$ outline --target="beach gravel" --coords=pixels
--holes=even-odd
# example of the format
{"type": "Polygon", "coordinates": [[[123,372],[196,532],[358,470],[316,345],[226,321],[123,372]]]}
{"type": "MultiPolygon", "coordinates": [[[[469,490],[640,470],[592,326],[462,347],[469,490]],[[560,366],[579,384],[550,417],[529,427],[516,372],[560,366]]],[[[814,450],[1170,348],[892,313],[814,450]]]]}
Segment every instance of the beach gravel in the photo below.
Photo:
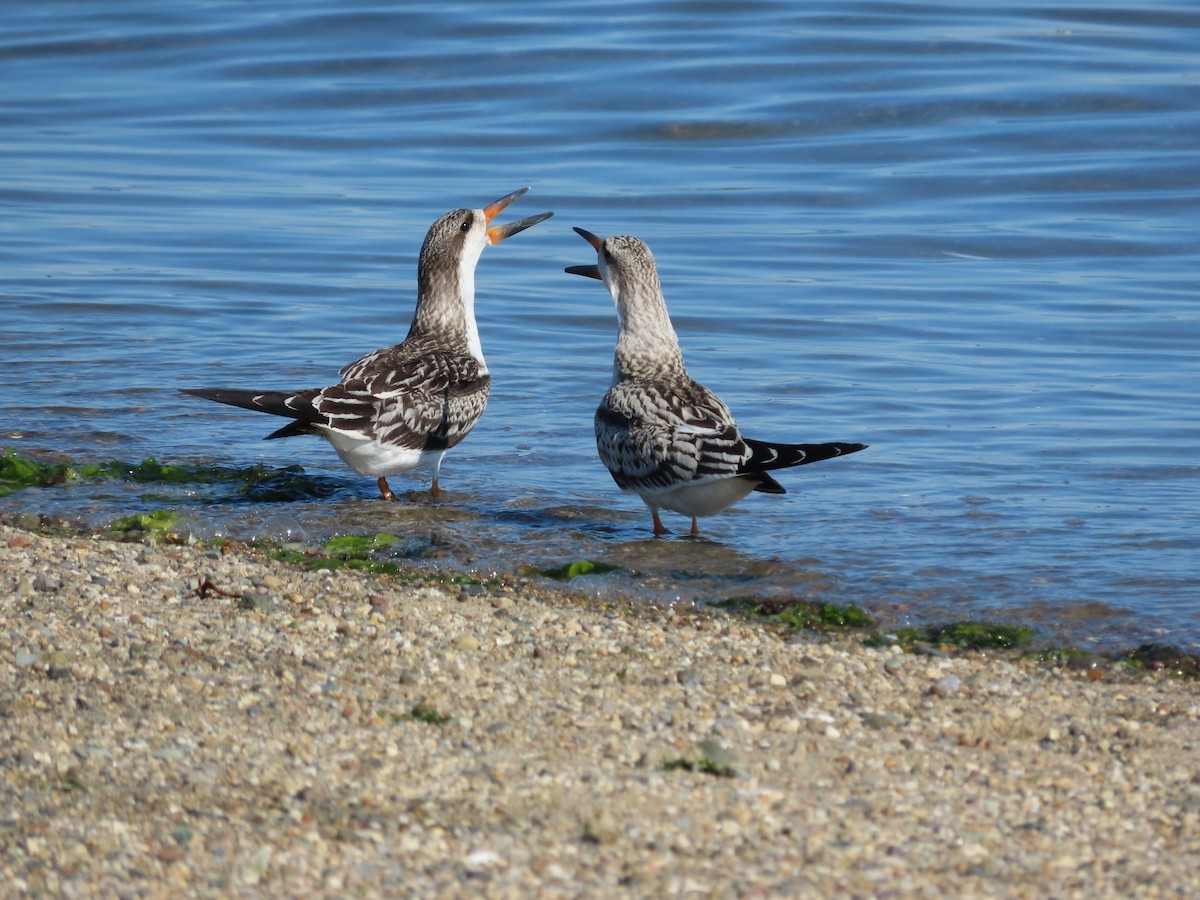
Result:
{"type": "Polygon", "coordinates": [[[829,896],[1200,897],[1200,693],[1196,681],[1112,667],[1070,669],[977,653],[916,653],[782,633],[728,615],[588,602],[517,580],[466,588],[349,571],[311,570],[248,551],[119,542],[0,529],[0,896],[713,897],[829,896]]]}

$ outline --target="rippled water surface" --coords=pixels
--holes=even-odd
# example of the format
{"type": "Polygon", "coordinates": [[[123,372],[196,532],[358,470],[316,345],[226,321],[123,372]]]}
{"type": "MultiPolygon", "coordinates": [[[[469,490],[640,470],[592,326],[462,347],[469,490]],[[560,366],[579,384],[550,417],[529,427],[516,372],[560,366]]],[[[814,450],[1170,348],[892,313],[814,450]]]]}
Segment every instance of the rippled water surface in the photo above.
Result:
{"type": "MultiPolygon", "coordinates": [[[[28,456],[304,467],[330,496],[273,503],[218,490],[102,481],[20,491],[0,500],[0,512],[38,510],[96,524],[131,509],[178,508],[205,534],[393,532],[414,559],[486,572],[590,558],[618,569],[572,582],[579,590],[691,601],[762,592],[855,602],[886,618],[1019,617],[1069,640],[1200,642],[1200,266],[1200,9],[1189,3],[833,3],[517,3],[356,6],[322,2],[12,2],[0,11],[0,444],[28,456]],[[479,205],[530,184],[511,216],[553,209],[557,217],[485,253],[478,272],[478,320],[495,385],[486,418],[443,465],[446,500],[386,505],[317,438],[262,443],[277,421],[177,395],[186,386],[310,387],[328,383],[343,363],[405,335],[415,292],[415,258],[427,225],[450,207],[479,205]],[[766,439],[867,441],[867,452],[781,474],[788,496],[756,495],[705,524],[705,539],[649,539],[649,516],[636,498],[618,494],[596,457],[590,419],[609,378],[616,317],[600,283],[564,275],[561,268],[595,259],[569,226],[641,236],[654,250],[691,372],[730,403],[746,433],[766,439]]],[[[394,487],[417,491],[424,479],[396,477],[394,487]]]]}

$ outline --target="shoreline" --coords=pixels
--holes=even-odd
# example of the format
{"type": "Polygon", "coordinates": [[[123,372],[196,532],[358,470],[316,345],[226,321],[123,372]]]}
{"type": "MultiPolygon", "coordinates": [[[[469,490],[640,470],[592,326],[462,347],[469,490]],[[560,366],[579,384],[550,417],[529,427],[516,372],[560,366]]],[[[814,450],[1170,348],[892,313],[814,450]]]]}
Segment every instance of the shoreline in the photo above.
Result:
{"type": "MultiPolygon", "coordinates": [[[[106,506],[104,516],[79,515],[80,498],[67,508],[53,506],[42,512],[19,507],[0,514],[0,522],[34,532],[175,543],[208,537],[250,552],[293,549],[292,558],[330,556],[326,544],[339,544],[331,562],[373,565],[380,571],[406,568],[406,558],[375,552],[401,540],[398,528],[423,529],[420,521],[371,518],[324,522],[315,542],[307,541],[304,528],[286,512],[266,513],[258,529],[230,529],[192,518],[191,497],[176,497],[174,503],[157,496],[149,505],[132,501],[106,506]],[[303,536],[293,544],[292,528],[303,536]]],[[[1150,652],[1144,661],[1159,668],[1176,661],[1190,674],[1200,673],[1200,645],[1191,634],[1175,640],[1173,623],[1101,602],[1071,605],[1050,617],[1020,603],[995,612],[946,601],[933,606],[901,596],[884,600],[876,593],[851,600],[874,620],[868,627],[886,633],[931,631],[944,624],[980,623],[988,627],[1013,627],[1027,631],[1025,646],[1085,656],[1099,662],[1138,657],[1143,648],[1150,652]],[[1085,608],[1093,605],[1105,611],[1101,616],[1085,608]]],[[[156,486],[233,485],[241,499],[310,501],[338,493],[324,475],[310,475],[292,467],[232,467],[192,461],[163,463],[150,456],[137,463],[112,459],[102,463],[76,461],[55,451],[5,448],[0,460],[0,497],[29,487],[45,488],[82,481],[156,486]]],[[[559,577],[581,565],[588,567],[579,573],[627,570],[628,583],[615,589],[600,585],[591,591],[601,603],[667,605],[687,602],[683,592],[662,584],[665,573],[652,558],[647,571],[607,544],[541,556],[536,563],[505,568],[510,541],[497,544],[494,535],[488,551],[462,547],[468,560],[460,570],[466,579],[546,577],[573,590],[572,577],[559,577]],[[647,594],[633,583],[660,582],[647,594]],[[500,553],[500,565],[489,567],[488,553],[500,553]],[[479,575],[472,567],[477,562],[491,574],[479,575]]],[[[785,601],[808,607],[822,602],[810,599],[837,588],[806,581],[811,573],[801,568],[789,574],[807,583],[795,596],[773,584],[732,590],[711,580],[694,591],[694,605],[715,611],[759,601],[772,608],[785,601]]],[[[707,576],[728,574],[710,570],[682,542],[673,548],[671,566],[694,564],[707,576]]],[[[443,536],[429,531],[428,549],[435,557],[443,536]]],[[[414,490],[408,497],[419,504],[427,500],[426,491],[414,490]]]]}
{"type": "Polygon", "coordinates": [[[252,894],[503,896],[878,894],[1046,896],[1200,894],[1200,685],[1159,672],[1058,668],[991,653],[922,654],[863,646],[860,638],[790,636],[737,617],[589,601],[515,580],[492,586],[423,585],[365,572],[312,570],[247,552],[42,535],[0,524],[0,595],[7,639],[0,657],[0,750],[4,775],[0,849],[0,892],[252,894]]]}

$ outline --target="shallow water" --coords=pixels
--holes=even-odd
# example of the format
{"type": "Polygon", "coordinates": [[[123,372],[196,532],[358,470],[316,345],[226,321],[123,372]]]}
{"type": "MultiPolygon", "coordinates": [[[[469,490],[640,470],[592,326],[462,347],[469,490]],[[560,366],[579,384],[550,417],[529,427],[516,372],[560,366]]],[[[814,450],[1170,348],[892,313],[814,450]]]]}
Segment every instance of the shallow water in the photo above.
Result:
{"type": "MultiPolygon", "coordinates": [[[[0,310],[0,443],[28,455],[305,467],[333,496],[285,503],[252,502],[226,492],[102,482],[18,492],[0,500],[0,512],[31,509],[98,523],[133,508],[179,507],[202,533],[323,536],[376,529],[399,534],[423,564],[491,571],[593,558],[619,570],[573,581],[578,590],[690,601],[761,592],[854,601],[889,620],[1018,616],[1070,641],[1200,643],[1198,211],[1200,11],[1182,3],[999,4],[848,2],[818,13],[787,3],[558,4],[531,2],[429,8],[260,2],[5,4],[0,14],[0,310]],[[426,227],[447,208],[480,205],[527,183],[534,189],[508,211],[514,217],[553,208],[557,217],[485,253],[478,272],[478,319],[495,387],[486,418],[442,467],[447,500],[387,506],[317,438],[262,443],[277,422],[177,395],[186,386],[316,387],[361,353],[404,337],[414,297],[415,258],[426,227]],[[867,452],[781,474],[788,496],[755,496],[705,524],[705,539],[651,540],[641,502],[618,494],[595,456],[590,417],[609,377],[616,320],[602,286],[561,272],[593,257],[569,226],[641,236],[654,249],[691,373],[724,396],[751,437],[869,442],[867,452]]],[[[418,491],[424,480],[398,478],[393,486],[418,491]]]]}

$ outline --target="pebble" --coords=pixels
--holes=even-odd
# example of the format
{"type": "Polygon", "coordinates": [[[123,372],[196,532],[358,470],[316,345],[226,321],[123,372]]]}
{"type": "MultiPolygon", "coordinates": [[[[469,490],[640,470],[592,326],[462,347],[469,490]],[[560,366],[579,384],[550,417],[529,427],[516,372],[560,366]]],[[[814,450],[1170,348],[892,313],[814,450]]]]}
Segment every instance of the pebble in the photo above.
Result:
{"type": "Polygon", "coordinates": [[[411,896],[1022,896],[1129,895],[1200,896],[1195,748],[1200,746],[1200,706],[1195,683],[1162,673],[1094,667],[1052,669],[1013,657],[866,649],[852,640],[797,643],[732,617],[587,602],[510,578],[483,592],[406,585],[405,578],[295,568],[246,554],[180,546],[146,547],[0,528],[0,607],[9,649],[0,648],[1,879],[14,896],[144,895],[411,896]],[[665,766],[699,757],[728,772],[665,766]],[[231,596],[196,593],[205,580],[231,596]]]}
{"type": "Polygon", "coordinates": [[[870,728],[877,729],[894,728],[900,726],[900,719],[893,714],[865,713],[862,718],[863,724],[870,728]]]}
{"type": "Polygon", "coordinates": [[[268,613],[274,611],[278,605],[275,600],[270,594],[251,592],[242,595],[238,603],[238,609],[268,613]]]}
{"type": "Polygon", "coordinates": [[[502,857],[495,851],[485,848],[478,848],[467,854],[463,861],[468,872],[472,874],[479,874],[491,868],[501,865],[503,861],[502,857]]]}
{"type": "Polygon", "coordinates": [[[955,676],[951,675],[939,679],[934,682],[932,689],[934,693],[941,697],[946,698],[952,697],[958,694],[961,689],[961,684],[960,679],[955,676]]]}
{"type": "Polygon", "coordinates": [[[720,768],[733,769],[737,764],[737,759],[731,750],[719,741],[714,739],[706,739],[699,742],[696,747],[698,754],[705,760],[720,768]]]}
{"type": "Polygon", "coordinates": [[[480,642],[474,635],[468,634],[463,634],[454,641],[454,646],[458,649],[468,651],[477,650],[480,646],[480,642]]]}

